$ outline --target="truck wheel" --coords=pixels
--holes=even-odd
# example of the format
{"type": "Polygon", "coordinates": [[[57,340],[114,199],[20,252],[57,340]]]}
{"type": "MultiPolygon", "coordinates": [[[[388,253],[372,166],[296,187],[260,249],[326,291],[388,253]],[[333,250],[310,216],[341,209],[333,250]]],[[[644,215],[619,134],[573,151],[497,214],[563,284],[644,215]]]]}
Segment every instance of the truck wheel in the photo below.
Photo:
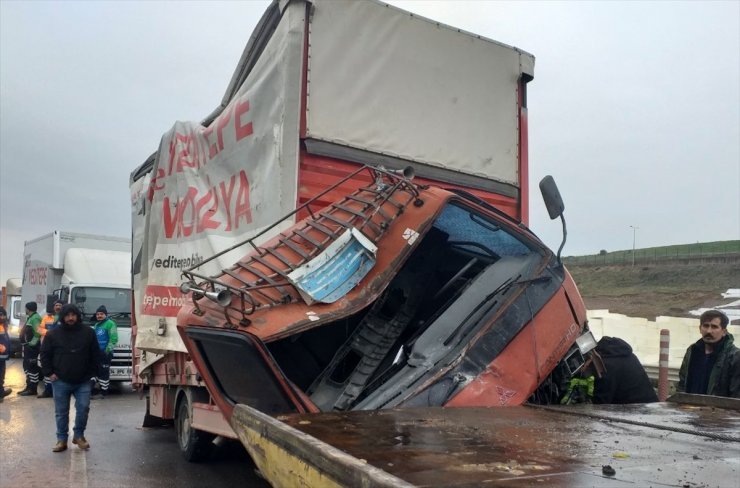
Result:
{"type": "Polygon", "coordinates": [[[214,435],[203,431],[198,430],[192,427],[191,408],[189,399],[184,397],[178,402],[177,412],[175,420],[175,429],[180,450],[184,458],[189,462],[197,462],[205,459],[212,452],[214,435]]]}

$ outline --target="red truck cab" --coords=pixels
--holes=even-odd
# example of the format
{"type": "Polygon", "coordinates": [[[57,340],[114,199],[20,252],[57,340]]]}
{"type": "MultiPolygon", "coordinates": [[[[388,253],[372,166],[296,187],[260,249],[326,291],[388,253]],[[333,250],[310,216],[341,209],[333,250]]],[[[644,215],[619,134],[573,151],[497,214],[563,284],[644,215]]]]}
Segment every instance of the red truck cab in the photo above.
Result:
{"type": "Polygon", "coordinates": [[[541,384],[553,394],[584,361],[575,340],[587,331],[585,307],[571,278],[559,260],[534,234],[481,200],[466,193],[415,185],[405,177],[376,168],[366,168],[373,181],[322,210],[302,209],[311,215],[261,246],[254,246],[254,238],[241,244],[251,252],[217,276],[201,275],[197,266],[185,271],[183,289],[193,300],[178,314],[178,329],[195,364],[219,407],[228,419],[236,403],[244,403],[270,414],[301,412],[431,406],[516,406],[539,394],[541,402],[551,401],[536,392],[541,384]]]}

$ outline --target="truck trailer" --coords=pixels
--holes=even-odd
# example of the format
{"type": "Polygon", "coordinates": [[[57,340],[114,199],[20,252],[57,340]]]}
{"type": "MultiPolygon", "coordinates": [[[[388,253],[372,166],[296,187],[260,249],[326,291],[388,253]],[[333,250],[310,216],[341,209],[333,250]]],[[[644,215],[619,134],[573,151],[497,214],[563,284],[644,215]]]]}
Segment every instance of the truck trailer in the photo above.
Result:
{"type": "Polygon", "coordinates": [[[83,322],[92,325],[95,321],[95,312],[99,306],[105,305],[110,318],[116,322],[118,329],[118,344],[114,350],[110,368],[110,380],[114,382],[131,382],[132,361],[131,342],[131,256],[131,239],[67,232],[57,230],[24,243],[24,257],[22,299],[23,304],[33,301],[37,303],[41,315],[46,307],[58,299],[78,306],[83,314],[83,322]]]}
{"type": "MultiPolygon", "coordinates": [[[[237,437],[227,420],[240,402],[270,414],[426,406],[510,406],[533,400],[546,404],[557,400],[564,382],[579,369],[594,341],[589,337],[583,300],[561,260],[528,229],[527,84],[533,79],[534,57],[525,51],[421,17],[377,1],[273,1],[251,36],[220,105],[200,123],[178,122],[162,137],[158,150],[131,173],[134,309],[134,384],[147,394],[146,426],[174,420],[180,447],[187,460],[202,458],[215,435],[237,437]]],[[[562,217],[563,205],[550,180],[543,182],[551,218],[562,217]]]]}

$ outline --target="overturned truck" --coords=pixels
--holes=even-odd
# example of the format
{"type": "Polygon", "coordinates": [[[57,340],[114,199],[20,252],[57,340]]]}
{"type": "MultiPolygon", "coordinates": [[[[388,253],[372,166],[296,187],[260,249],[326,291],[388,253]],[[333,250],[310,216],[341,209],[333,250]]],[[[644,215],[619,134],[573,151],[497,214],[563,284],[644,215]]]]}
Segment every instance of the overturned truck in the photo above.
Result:
{"type": "MultiPolygon", "coordinates": [[[[527,228],[529,205],[527,110],[527,84],[533,79],[534,57],[522,50],[455,29],[376,1],[273,1],[255,28],[220,105],[202,122],[178,122],[163,136],[158,150],[131,174],[133,260],[134,384],[147,394],[147,425],[174,420],[180,447],[187,460],[202,458],[215,435],[236,437],[227,420],[237,403],[247,404],[267,413],[341,411],[419,406],[498,406],[557,401],[568,378],[581,366],[590,346],[584,304],[560,259],[527,228]]],[[[562,214],[562,202],[555,196],[547,198],[551,218],[562,214]]]]}

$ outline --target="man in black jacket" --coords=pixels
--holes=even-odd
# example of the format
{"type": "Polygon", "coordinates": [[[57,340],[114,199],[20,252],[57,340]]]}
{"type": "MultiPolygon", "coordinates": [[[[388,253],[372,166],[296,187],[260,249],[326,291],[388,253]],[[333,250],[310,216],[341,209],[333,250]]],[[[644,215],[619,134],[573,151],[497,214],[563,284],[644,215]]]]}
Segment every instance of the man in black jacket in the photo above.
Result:
{"type": "Polygon", "coordinates": [[[597,374],[595,380],[593,402],[599,404],[620,404],[657,402],[658,398],[644,368],[628,343],[619,338],[604,336],[598,343],[596,349],[602,359],[605,370],[600,378],[597,374]]]}
{"type": "Polygon", "coordinates": [[[60,312],[63,325],[47,333],[41,347],[41,362],[44,376],[50,378],[53,384],[53,394],[55,406],[57,441],[52,452],[60,452],[67,449],[69,419],[70,397],[75,396],[76,417],[73,432],[73,442],[81,449],[89,449],[90,446],[84,436],[88,418],[91,394],[90,378],[96,376],[99,350],[94,330],[88,326],[83,325],[81,312],[74,304],[66,304],[60,312]]]}

